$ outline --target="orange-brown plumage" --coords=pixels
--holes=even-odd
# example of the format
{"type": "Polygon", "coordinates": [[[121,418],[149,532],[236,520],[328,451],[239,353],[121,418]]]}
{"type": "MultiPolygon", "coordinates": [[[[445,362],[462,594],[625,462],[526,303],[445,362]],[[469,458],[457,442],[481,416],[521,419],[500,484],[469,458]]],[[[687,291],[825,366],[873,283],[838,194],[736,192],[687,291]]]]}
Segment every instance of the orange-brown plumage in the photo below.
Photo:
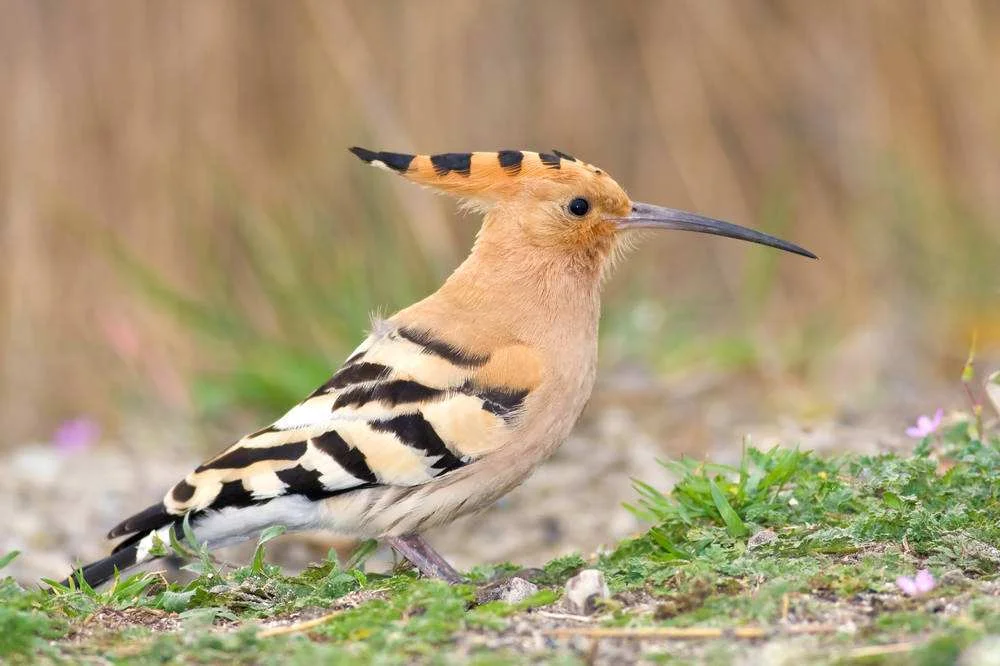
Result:
{"type": "Polygon", "coordinates": [[[627,215],[631,203],[625,191],[603,170],[559,152],[545,153],[512,150],[493,152],[451,153],[438,156],[383,153],[354,148],[352,152],[372,164],[391,171],[417,183],[464,198],[487,213],[480,235],[486,236],[496,232],[510,237],[515,230],[522,233],[506,242],[497,239],[499,253],[507,255],[514,244],[554,251],[552,259],[584,273],[600,271],[616,245],[616,226],[609,218],[627,215]],[[593,207],[588,214],[567,224],[567,217],[572,217],[564,208],[565,202],[575,196],[586,198],[593,207]]]}
{"type": "Polygon", "coordinates": [[[292,529],[323,528],[346,536],[383,538],[427,574],[457,580],[458,574],[418,536],[422,531],[485,507],[517,485],[567,437],[589,396],[595,380],[601,282],[633,228],[693,230],[745,239],[812,256],[797,246],[741,227],[684,212],[633,202],[608,173],[565,154],[512,151],[411,155],[352,148],[357,157],[422,185],[462,197],[485,215],[470,255],[435,293],[380,322],[331,379],[269,427],[245,437],[189,474],[154,505],[114,527],[110,537],[127,536],[111,555],[79,572],[94,585],[115,571],[156,556],[152,547],[187,517],[197,537],[214,547],[246,538],[276,522],[292,529]]]}

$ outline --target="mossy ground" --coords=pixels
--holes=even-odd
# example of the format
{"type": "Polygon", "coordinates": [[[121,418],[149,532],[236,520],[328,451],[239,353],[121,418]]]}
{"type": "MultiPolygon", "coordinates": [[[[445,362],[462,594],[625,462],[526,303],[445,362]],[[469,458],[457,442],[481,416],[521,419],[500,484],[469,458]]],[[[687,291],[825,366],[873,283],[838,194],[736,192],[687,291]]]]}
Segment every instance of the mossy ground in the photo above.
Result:
{"type": "Polygon", "coordinates": [[[390,575],[367,574],[352,563],[342,567],[332,558],[291,577],[263,560],[263,543],[250,566],[224,571],[205,554],[195,554],[192,567],[199,577],[186,585],[169,584],[151,573],[132,576],[99,593],[89,589],[25,590],[9,578],[0,582],[0,662],[161,663],[524,663],[704,662],[725,664],[753,660],[770,663],[953,663],[965,652],[1000,635],[1000,483],[1000,438],[980,436],[972,419],[959,419],[908,455],[820,457],[793,449],[746,450],[741,465],[733,468],[687,460],[669,463],[679,481],[668,493],[638,483],[639,500],[634,508],[655,524],[648,532],[588,560],[574,554],[549,563],[535,580],[541,591],[517,605],[495,602],[476,604],[476,586],[518,569],[512,564],[473,570],[468,585],[450,586],[400,571],[390,575]],[[585,565],[603,570],[614,594],[586,620],[568,614],[561,605],[563,583],[585,565]],[[935,574],[936,588],[919,597],[904,596],[894,581],[924,568],[935,574]],[[661,636],[603,638],[597,632],[613,628],[658,628],[661,636]],[[719,628],[720,636],[693,640],[677,635],[682,628],[719,628]],[[761,628],[765,637],[739,638],[740,629],[761,628]],[[558,633],[574,627],[581,635],[558,633]]]}

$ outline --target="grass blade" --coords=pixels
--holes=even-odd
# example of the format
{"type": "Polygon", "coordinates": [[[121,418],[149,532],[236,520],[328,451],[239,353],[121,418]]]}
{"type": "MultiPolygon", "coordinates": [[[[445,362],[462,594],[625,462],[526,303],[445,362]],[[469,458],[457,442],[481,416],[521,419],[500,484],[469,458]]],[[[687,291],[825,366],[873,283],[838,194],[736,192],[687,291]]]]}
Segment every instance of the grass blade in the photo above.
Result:
{"type": "Polygon", "coordinates": [[[714,480],[709,479],[709,484],[713,501],[730,535],[736,538],[748,535],[748,529],[740,518],[714,480]]]}
{"type": "Polygon", "coordinates": [[[288,529],[283,525],[273,525],[262,532],[258,540],[251,566],[251,573],[256,574],[260,574],[264,572],[265,558],[265,544],[285,533],[288,529]]]}
{"type": "Polygon", "coordinates": [[[8,565],[16,558],[20,555],[20,551],[14,550],[0,557],[0,569],[4,568],[8,565]]]}

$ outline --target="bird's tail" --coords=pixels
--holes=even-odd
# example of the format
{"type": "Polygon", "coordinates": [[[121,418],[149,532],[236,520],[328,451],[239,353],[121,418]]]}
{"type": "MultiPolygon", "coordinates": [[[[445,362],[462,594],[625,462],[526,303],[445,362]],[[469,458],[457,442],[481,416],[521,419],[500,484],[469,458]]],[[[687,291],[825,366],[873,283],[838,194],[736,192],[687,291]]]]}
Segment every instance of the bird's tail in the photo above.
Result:
{"type": "Polygon", "coordinates": [[[70,581],[78,582],[80,576],[90,587],[95,587],[113,578],[116,572],[122,572],[139,564],[156,559],[160,557],[151,552],[155,533],[165,542],[169,539],[167,530],[173,527],[179,527],[179,518],[169,513],[163,503],[159,502],[124,521],[112,529],[108,536],[112,538],[128,535],[126,539],[117,544],[109,556],[75,570],[61,585],[69,586],[70,581]]]}
{"type": "Polygon", "coordinates": [[[146,561],[157,559],[154,555],[148,554],[142,559],[139,555],[139,543],[136,539],[133,543],[124,544],[106,557],[76,569],[66,580],[62,581],[62,586],[70,586],[71,582],[79,587],[81,578],[91,587],[96,587],[113,578],[117,572],[122,572],[146,561]]]}

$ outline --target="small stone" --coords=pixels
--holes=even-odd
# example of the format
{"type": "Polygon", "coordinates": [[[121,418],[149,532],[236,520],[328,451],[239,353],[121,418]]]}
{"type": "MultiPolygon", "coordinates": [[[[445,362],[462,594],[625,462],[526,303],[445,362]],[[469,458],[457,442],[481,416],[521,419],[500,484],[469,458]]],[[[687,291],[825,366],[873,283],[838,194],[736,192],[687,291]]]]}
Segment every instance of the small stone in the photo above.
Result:
{"type": "Polygon", "coordinates": [[[567,581],[565,589],[565,605],[570,612],[582,615],[592,614],[597,608],[598,602],[609,598],[610,592],[602,572],[595,569],[585,569],[567,581]]]}
{"type": "Polygon", "coordinates": [[[508,580],[499,599],[510,604],[515,604],[525,600],[539,591],[538,586],[520,577],[515,577],[508,580]]]}
{"type": "Polygon", "coordinates": [[[777,535],[772,529],[764,529],[757,532],[750,537],[747,542],[747,550],[752,550],[773,542],[777,540],[777,535]]]}
{"type": "Polygon", "coordinates": [[[511,577],[487,585],[477,590],[477,603],[482,604],[498,600],[513,604],[521,602],[539,591],[538,586],[520,577],[511,577]]]}

